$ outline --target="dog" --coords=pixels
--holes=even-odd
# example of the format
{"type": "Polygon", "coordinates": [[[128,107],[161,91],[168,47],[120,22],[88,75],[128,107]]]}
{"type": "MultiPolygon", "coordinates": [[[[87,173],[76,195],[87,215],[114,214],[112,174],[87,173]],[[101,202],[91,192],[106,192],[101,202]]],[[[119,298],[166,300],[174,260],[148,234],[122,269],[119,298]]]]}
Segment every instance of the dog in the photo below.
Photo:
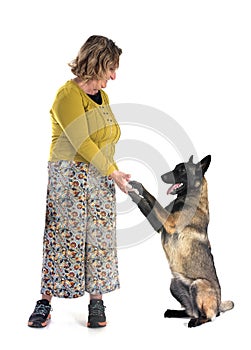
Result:
{"type": "Polygon", "coordinates": [[[207,232],[209,221],[209,211],[207,182],[204,175],[210,164],[212,156],[208,155],[199,162],[194,164],[192,155],[187,163],[181,163],[176,166],[173,171],[168,172],[161,176],[162,180],[166,183],[171,185],[167,192],[168,195],[177,195],[176,199],[174,200],[165,208],[145,189],[141,183],[134,181],[129,182],[131,188],[128,193],[131,198],[137,205],[140,210],[146,217],[154,229],[161,234],[161,242],[170,267],[171,272],[173,277],[171,281],[170,290],[173,297],[177,299],[183,308],[180,310],[173,310],[167,309],[164,314],[164,317],[173,318],[190,318],[188,325],[189,328],[196,327],[213,320],[223,312],[230,310],[235,306],[232,301],[221,301],[221,289],[215,267],[207,232]]]}

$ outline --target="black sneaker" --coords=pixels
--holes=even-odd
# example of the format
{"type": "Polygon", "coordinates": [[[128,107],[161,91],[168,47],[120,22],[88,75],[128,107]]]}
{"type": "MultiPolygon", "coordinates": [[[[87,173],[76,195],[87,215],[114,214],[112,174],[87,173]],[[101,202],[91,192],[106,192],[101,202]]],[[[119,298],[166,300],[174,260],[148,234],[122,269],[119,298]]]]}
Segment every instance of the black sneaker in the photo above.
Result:
{"type": "Polygon", "coordinates": [[[50,313],[51,309],[51,305],[50,305],[48,300],[43,299],[38,301],[37,302],[35,308],[28,321],[28,325],[29,327],[40,328],[47,326],[48,322],[49,321],[51,317],[50,313]]]}
{"type": "Polygon", "coordinates": [[[87,327],[92,328],[94,328],[105,327],[106,325],[105,307],[103,304],[103,300],[97,299],[92,299],[91,301],[90,299],[90,304],[88,305],[89,313],[87,325],[87,327]]]}

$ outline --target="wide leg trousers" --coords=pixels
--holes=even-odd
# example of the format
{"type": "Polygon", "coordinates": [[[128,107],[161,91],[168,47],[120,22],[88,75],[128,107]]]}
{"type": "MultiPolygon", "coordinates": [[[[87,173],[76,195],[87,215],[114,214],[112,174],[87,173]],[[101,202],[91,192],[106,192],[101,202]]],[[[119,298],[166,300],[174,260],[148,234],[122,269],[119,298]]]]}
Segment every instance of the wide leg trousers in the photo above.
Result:
{"type": "Polygon", "coordinates": [[[48,162],[48,186],[46,206],[46,218],[43,245],[43,265],[42,270],[41,293],[53,296],[67,298],[75,298],[83,295],[85,291],[91,294],[103,294],[119,288],[118,264],[116,240],[116,205],[114,181],[109,177],[101,175],[94,166],[85,163],[70,161],[48,162]]]}

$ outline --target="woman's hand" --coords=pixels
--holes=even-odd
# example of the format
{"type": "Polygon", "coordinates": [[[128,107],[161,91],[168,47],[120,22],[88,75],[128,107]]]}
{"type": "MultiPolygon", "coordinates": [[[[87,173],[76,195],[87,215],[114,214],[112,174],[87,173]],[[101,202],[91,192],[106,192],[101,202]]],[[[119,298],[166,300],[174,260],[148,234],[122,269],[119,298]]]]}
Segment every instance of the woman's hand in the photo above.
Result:
{"type": "Polygon", "coordinates": [[[115,170],[110,176],[115,182],[116,184],[120,189],[122,191],[125,193],[129,192],[128,191],[128,186],[131,187],[128,183],[129,179],[130,181],[131,176],[130,174],[126,174],[118,170],[115,170]]]}

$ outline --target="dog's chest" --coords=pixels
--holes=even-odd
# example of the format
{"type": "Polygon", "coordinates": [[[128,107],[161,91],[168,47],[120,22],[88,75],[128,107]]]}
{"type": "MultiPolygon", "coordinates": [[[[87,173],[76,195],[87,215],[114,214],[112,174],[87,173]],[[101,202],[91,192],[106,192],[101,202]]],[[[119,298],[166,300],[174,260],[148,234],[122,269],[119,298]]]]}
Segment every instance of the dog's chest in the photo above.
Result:
{"type": "Polygon", "coordinates": [[[182,211],[183,208],[185,203],[185,197],[180,197],[182,198],[178,198],[170,203],[165,209],[170,213],[174,213],[180,211],[182,211]]]}
{"type": "Polygon", "coordinates": [[[163,248],[166,254],[169,261],[170,262],[174,260],[182,253],[183,249],[183,244],[188,245],[185,242],[183,235],[177,232],[173,233],[175,234],[170,235],[166,233],[165,229],[163,229],[161,235],[161,239],[163,248]]]}
{"type": "MultiPolygon", "coordinates": [[[[190,234],[190,229],[186,228],[180,232],[176,232],[171,235],[162,230],[161,237],[162,245],[170,265],[170,266],[174,266],[178,265],[183,264],[186,259],[191,258],[193,247],[193,243],[195,238],[194,234],[190,234]]],[[[203,242],[205,237],[203,238],[199,236],[199,240],[202,238],[203,242]]]]}

